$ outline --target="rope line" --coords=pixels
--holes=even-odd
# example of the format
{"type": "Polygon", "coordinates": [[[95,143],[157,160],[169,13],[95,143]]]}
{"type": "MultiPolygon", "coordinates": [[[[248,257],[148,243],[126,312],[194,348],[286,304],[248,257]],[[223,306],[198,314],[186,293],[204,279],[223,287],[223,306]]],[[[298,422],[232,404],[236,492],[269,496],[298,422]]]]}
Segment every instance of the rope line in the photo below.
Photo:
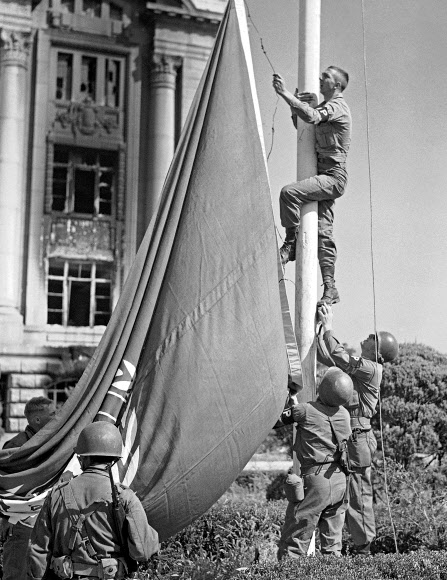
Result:
{"type": "MultiPolygon", "coordinates": [[[[270,59],[264,46],[263,39],[251,15],[249,7],[246,0],[244,0],[244,3],[246,10],[247,17],[250,21],[259,38],[261,49],[273,73],[275,74],[275,69],[270,59]]],[[[274,146],[275,130],[275,119],[278,107],[279,97],[277,94],[275,106],[272,118],[271,135],[271,142],[269,150],[266,158],[268,163],[274,146]]],[[[275,224],[275,229],[281,241],[283,241],[283,238],[277,226],[275,224]]]]}
{"type": "MultiPolygon", "coordinates": [[[[246,0],[244,0],[244,4],[246,9],[247,17],[250,21],[257,34],[260,41],[261,49],[274,74],[275,74],[275,70],[271,61],[264,46],[262,37],[256,25],[251,16],[249,8],[246,0]]],[[[271,142],[268,154],[267,155],[267,162],[269,162],[270,156],[272,152],[274,144],[275,130],[275,118],[278,106],[279,96],[277,95],[276,99],[275,108],[273,114],[272,120],[271,135],[271,142]]]]}
{"type": "Polygon", "coordinates": [[[271,68],[273,73],[275,73],[275,70],[271,61],[265,49],[261,35],[251,16],[246,0],[244,0],[244,2],[248,19],[250,20],[254,28],[258,35],[260,42],[262,51],[264,54],[271,68]]]}
{"type": "Polygon", "coordinates": [[[269,151],[267,155],[267,162],[268,162],[273,149],[274,144],[275,128],[275,118],[278,106],[279,98],[278,94],[277,96],[273,115],[272,120],[271,135],[272,135],[271,139],[271,143],[269,151]]]}
{"type": "MultiPolygon", "coordinates": [[[[378,340],[377,327],[376,304],[375,274],[374,255],[373,243],[374,239],[373,232],[374,220],[372,187],[371,157],[369,112],[368,89],[367,62],[366,57],[366,33],[364,0],[361,1],[362,14],[362,24],[363,58],[364,83],[365,93],[366,123],[367,152],[368,166],[369,195],[370,215],[370,248],[373,302],[373,314],[374,332],[376,337],[375,344],[375,349],[376,365],[378,362],[378,340]]],[[[382,417],[382,404],[380,388],[378,394],[378,404],[380,425],[381,443],[383,459],[384,473],[384,485],[388,511],[392,528],[396,553],[399,553],[396,531],[391,509],[388,486],[387,467],[387,463],[384,445],[384,441],[382,417]]]]}

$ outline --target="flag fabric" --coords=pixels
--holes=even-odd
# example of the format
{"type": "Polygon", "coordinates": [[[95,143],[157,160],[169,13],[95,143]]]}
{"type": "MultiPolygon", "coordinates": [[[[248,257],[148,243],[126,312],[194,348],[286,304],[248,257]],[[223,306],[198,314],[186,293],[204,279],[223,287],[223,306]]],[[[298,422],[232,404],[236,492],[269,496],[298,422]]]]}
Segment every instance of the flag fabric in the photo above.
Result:
{"type": "Polygon", "coordinates": [[[286,396],[288,368],[278,280],[278,254],[259,114],[253,76],[243,0],[230,0],[164,186],[159,209],[145,236],[107,329],[85,372],[59,414],[20,449],[0,452],[1,509],[7,514],[18,511],[13,501],[39,498],[64,470],[78,471],[72,451],[80,431],[95,419],[117,423],[123,435],[123,457],[114,472],[137,493],[152,524],[164,540],[205,512],[232,483],[269,432],[281,412],[286,396]]]}

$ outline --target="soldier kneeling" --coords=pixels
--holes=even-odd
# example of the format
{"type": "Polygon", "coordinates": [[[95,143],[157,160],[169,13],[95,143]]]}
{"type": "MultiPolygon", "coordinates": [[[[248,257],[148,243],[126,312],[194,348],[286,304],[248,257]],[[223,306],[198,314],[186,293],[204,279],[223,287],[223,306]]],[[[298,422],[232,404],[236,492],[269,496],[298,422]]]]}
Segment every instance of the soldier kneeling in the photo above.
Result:
{"type": "Polygon", "coordinates": [[[121,456],[122,442],[119,430],[110,423],[100,421],[91,424],[81,431],[75,449],[78,455],[83,473],[72,480],[55,486],[46,499],[33,529],[28,560],[28,578],[33,580],[48,579],[122,579],[138,567],[138,562],[148,561],[159,549],[158,534],[148,523],[142,504],[133,491],[120,484],[114,484],[111,475],[111,467],[121,456]]]}
{"type": "Polygon", "coordinates": [[[333,366],[325,374],[319,386],[317,401],[300,404],[294,404],[284,410],[275,428],[288,423],[296,423],[296,434],[294,449],[301,466],[301,473],[304,484],[304,500],[292,502],[290,498],[279,544],[278,560],[287,555],[293,557],[307,555],[312,536],[317,526],[320,533],[321,553],[340,556],[342,545],[342,531],[347,503],[347,474],[349,470],[347,454],[347,441],[351,433],[349,412],[342,406],[352,397],[353,387],[351,377],[333,366]]]}

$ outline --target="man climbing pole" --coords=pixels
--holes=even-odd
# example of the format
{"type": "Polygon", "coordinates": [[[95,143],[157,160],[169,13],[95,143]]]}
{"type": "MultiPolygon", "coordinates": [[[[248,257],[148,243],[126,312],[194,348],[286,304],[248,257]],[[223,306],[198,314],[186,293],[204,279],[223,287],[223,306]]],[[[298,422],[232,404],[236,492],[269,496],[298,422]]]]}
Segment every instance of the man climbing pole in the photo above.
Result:
{"type": "Polygon", "coordinates": [[[354,390],[352,397],[346,405],[350,415],[352,434],[348,442],[348,449],[352,471],[349,491],[350,503],[346,516],[347,525],[354,543],[354,553],[368,555],[372,541],[376,535],[371,476],[372,457],[377,447],[377,442],[371,428],[371,417],[375,414],[379,398],[379,391],[382,378],[382,364],[394,360],[398,354],[398,344],[394,336],[386,331],[370,334],[361,344],[361,357],[352,357],[332,334],[333,322],[333,312],[331,306],[323,303],[318,309],[318,317],[321,324],[317,334],[318,361],[328,366],[335,365],[346,373],[352,378],[354,390]]]}
{"type": "Polygon", "coordinates": [[[296,238],[299,228],[301,207],[305,202],[318,201],[318,257],[324,285],[324,293],[319,303],[333,304],[339,302],[339,294],[335,286],[335,264],[337,253],[335,242],[333,237],[334,203],[345,191],[347,180],[346,161],[351,139],[351,114],[342,94],[348,84],[349,76],[344,70],[331,65],[320,76],[320,90],[325,100],[318,105],[317,95],[310,93],[300,93],[296,91],[294,96],[287,90],[283,78],[278,74],[273,74],[273,86],[278,95],[282,97],[291,108],[293,124],[297,128],[297,117],[308,123],[315,125],[317,161],[317,175],[285,186],[280,191],[280,214],[281,222],[286,231],[284,243],[280,250],[282,265],[295,260],[296,250],[296,238]]]}
{"type": "Polygon", "coordinates": [[[293,558],[307,554],[314,530],[319,527],[322,553],[340,556],[342,545],[342,532],[347,504],[347,455],[346,444],[351,433],[349,415],[346,409],[342,407],[352,396],[353,390],[352,381],[348,375],[334,367],[326,372],[319,386],[317,402],[313,402],[293,404],[284,410],[275,428],[295,422],[297,426],[294,449],[301,466],[301,474],[304,480],[304,497],[288,497],[289,502],[279,544],[278,560],[288,555],[293,558]]]}

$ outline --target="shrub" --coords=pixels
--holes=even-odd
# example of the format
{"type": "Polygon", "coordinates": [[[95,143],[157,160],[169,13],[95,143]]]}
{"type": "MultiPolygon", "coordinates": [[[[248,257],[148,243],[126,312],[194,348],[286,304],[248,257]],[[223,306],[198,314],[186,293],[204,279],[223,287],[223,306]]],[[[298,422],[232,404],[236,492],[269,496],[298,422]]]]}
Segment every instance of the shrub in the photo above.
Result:
{"type": "MultiPolygon", "coordinates": [[[[232,579],[263,580],[328,580],[385,580],[389,579],[410,580],[447,580],[447,554],[443,552],[432,552],[418,551],[406,555],[384,554],[373,557],[360,557],[352,558],[346,557],[336,558],[328,556],[306,557],[278,562],[274,560],[251,564],[243,565],[234,557],[230,557],[223,561],[214,562],[203,557],[193,562],[187,562],[182,568],[178,568],[176,572],[158,572],[158,578],[169,578],[173,580],[228,580],[232,579]]],[[[155,577],[149,572],[139,574],[141,578],[150,578],[155,577]]]]}
{"type": "MultiPolygon", "coordinates": [[[[401,344],[399,355],[393,362],[384,365],[381,393],[382,399],[382,415],[385,449],[388,456],[408,467],[419,454],[431,455],[441,461],[447,451],[447,356],[421,344],[401,344]]],[[[374,429],[378,432],[379,422],[378,413],[372,420],[374,429]]]]}
{"type": "Polygon", "coordinates": [[[268,551],[272,548],[276,555],[276,544],[285,509],[285,502],[277,502],[268,505],[257,502],[226,502],[215,506],[193,524],[189,526],[177,534],[162,546],[163,555],[175,560],[192,559],[205,556],[214,561],[224,559],[230,554],[238,553],[252,561],[259,559],[262,552],[268,551]]]}
{"type": "MultiPolygon", "coordinates": [[[[391,460],[387,460],[388,492],[399,551],[406,552],[422,548],[433,550],[447,549],[447,532],[445,523],[447,510],[447,492],[444,486],[439,485],[437,472],[411,468],[407,470],[401,465],[391,460]]],[[[374,545],[374,551],[386,552],[395,551],[393,531],[389,515],[384,483],[383,463],[375,470],[374,479],[376,502],[375,507],[377,530],[377,535],[374,545]]]]}
{"type": "Polygon", "coordinates": [[[282,472],[278,474],[273,478],[269,484],[266,489],[266,500],[275,500],[286,499],[284,491],[284,485],[287,475],[287,474],[282,472]]]}

